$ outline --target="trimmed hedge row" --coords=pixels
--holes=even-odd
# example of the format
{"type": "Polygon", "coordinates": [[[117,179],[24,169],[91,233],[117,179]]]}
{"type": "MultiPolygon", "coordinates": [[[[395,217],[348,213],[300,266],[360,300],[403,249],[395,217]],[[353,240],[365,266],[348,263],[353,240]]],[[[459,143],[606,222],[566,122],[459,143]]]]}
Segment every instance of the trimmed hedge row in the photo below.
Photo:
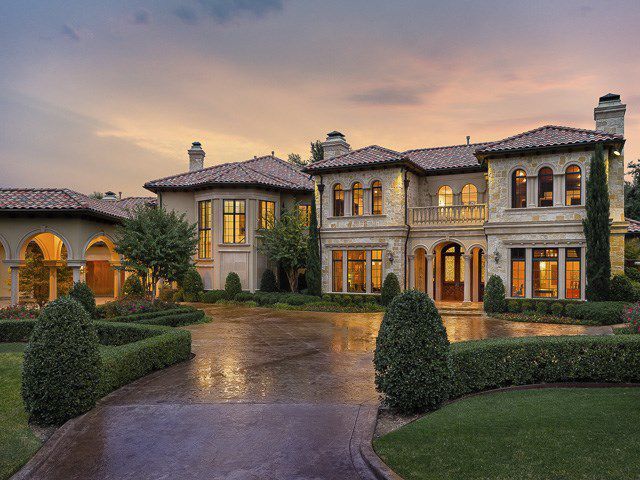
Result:
{"type": "Polygon", "coordinates": [[[621,316],[625,307],[629,303],[616,301],[596,302],[586,302],[571,300],[522,299],[509,299],[507,302],[507,310],[511,313],[521,313],[534,312],[545,315],[546,314],[566,317],[583,320],[594,325],[611,325],[621,322],[621,316]]]}
{"type": "Polygon", "coordinates": [[[492,339],[454,343],[451,347],[451,354],[453,373],[452,398],[472,393],[503,387],[541,383],[566,382],[640,382],[640,335],[616,335],[607,336],[526,337],[522,338],[492,339]]]}
{"type": "Polygon", "coordinates": [[[181,306],[183,307],[171,308],[173,309],[155,311],[136,314],[118,316],[105,319],[105,321],[125,323],[138,322],[149,319],[154,319],[160,317],[179,315],[181,314],[188,313],[199,312],[196,308],[188,306],[181,306]]]}
{"type": "Polygon", "coordinates": [[[25,319],[23,320],[0,320],[0,343],[23,342],[27,342],[35,325],[36,319],[25,319]]]}

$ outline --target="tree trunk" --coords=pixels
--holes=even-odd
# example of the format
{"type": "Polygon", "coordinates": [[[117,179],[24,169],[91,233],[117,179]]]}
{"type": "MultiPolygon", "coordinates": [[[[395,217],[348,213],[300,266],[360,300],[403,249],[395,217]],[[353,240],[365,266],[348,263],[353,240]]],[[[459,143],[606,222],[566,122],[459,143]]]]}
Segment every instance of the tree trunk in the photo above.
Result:
{"type": "Polygon", "coordinates": [[[287,269],[286,273],[290,286],[292,293],[296,293],[297,292],[298,282],[298,270],[296,269],[287,269]]]}

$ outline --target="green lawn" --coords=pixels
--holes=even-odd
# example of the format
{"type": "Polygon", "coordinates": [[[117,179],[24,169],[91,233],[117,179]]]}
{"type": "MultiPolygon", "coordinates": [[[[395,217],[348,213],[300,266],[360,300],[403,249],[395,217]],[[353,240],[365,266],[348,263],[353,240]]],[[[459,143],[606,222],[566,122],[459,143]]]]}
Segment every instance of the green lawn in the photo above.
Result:
{"type": "Polygon", "coordinates": [[[20,394],[22,355],[25,344],[5,343],[0,345],[0,473],[0,479],[7,479],[30,458],[40,447],[41,443],[28,427],[27,418],[20,394]]]}
{"type": "Polygon", "coordinates": [[[420,479],[640,479],[640,388],[611,388],[607,389],[553,389],[505,392],[471,398],[449,405],[375,441],[374,447],[379,456],[393,469],[407,480],[420,479]]]}

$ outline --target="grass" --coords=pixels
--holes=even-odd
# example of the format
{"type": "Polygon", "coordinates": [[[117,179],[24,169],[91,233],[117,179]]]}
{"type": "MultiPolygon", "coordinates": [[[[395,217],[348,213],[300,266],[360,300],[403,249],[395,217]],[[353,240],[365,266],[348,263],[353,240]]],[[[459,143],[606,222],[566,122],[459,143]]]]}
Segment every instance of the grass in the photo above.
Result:
{"type": "Polygon", "coordinates": [[[22,353],[26,344],[12,343],[0,344],[0,402],[0,479],[7,479],[29,459],[40,448],[41,443],[28,426],[27,417],[20,394],[21,383],[22,353]]]}
{"type": "Polygon", "coordinates": [[[374,447],[379,456],[393,469],[407,480],[420,479],[584,479],[640,479],[640,388],[579,389],[575,388],[504,392],[470,398],[447,406],[374,441],[374,447]]]}

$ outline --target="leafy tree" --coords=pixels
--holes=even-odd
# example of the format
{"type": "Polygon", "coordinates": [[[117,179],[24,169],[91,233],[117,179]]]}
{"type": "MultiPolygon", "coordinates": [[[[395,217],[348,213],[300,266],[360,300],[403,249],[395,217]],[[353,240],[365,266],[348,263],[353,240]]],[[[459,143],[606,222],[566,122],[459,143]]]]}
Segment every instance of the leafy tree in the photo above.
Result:
{"type": "Polygon", "coordinates": [[[310,221],[308,239],[308,247],[307,265],[305,273],[308,294],[319,296],[322,294],[321,279],[321,269],[320,250],[316,209],[315,195],[311,205],[310,221]]]}
{"type": "Polygon", "coordinates": [[[104,195],[103,193],[98,191],[95,191],[88,196],[93,199],[100,200],[104,197],[104,195]]]}
{"type": "Polygon", "coordinates": [[[117,229],[116,236],[116,251],[124,256],[123,267],[137,271],[143,281],[146,291],[151,291],[151,297],[155,297],[156,285],[161,277],[169,281],[176,281],[182,278],[191,265],[191,260],[196,251],[197,245],[196,224],[189,224],[185,219],[185,214],[178,215],[174,212],[168,212],[162,208],[139,207],[132,212],[131,218],[125,219],[122,226],[117,229]]]}
{"type": "Polygon", "coordinates": [[[25,253],[25,265],[20,269],[19,288],[21,295],[32,297],[41,306],[47,302],[49,297],[49,267],[44,264],[44,256],[39,246],[34,242],[30,242],[25,253]]]}
{"type": "Polygon", "coordinates": [[[302,159],[300,155],[294,153],[290,153],[288,156],[288,162],[301,167],[306,166],[308,162],[302,159]]]}
{"type": "Polygon", "coordinates": [[[321,140],[317,140],[310,143],[310,151],[311,155],[309,163],[314,163],[324,159],[324,153],[321,140]]]}
{"type": "Polygon", "coordinates": [[[586,186],[586,219],[582,221],[586,240],[586,300],[599,301],[607,300],[610,288],[611,267],[610,254],[610,226],[609,222],[610,206],[606,170],[602,144],[597,144],[595,152],[590,159],[590,171],[586,186]]]}
{"type": "Polygon", "coordinates": [[[259,230],[262,240],[259,250],[275,263],[279,263],[286,274],[292,293],[297,291],[299,273],[306,265],[306,259],[308,251],[307,241],[308,233],[304,218],[300,215],[297,204],[292,209],[283,211],[281,217],[275,221],[272,228],[259,230]]]}
{"type": "Polygon", "coordinates": [[[629,163],[629,169],[627,173],[632,175],[632,182],[625,182],[625,216],[636,220],[640,220],[640,160],[637,162],[633,162],[629,163]]]}

